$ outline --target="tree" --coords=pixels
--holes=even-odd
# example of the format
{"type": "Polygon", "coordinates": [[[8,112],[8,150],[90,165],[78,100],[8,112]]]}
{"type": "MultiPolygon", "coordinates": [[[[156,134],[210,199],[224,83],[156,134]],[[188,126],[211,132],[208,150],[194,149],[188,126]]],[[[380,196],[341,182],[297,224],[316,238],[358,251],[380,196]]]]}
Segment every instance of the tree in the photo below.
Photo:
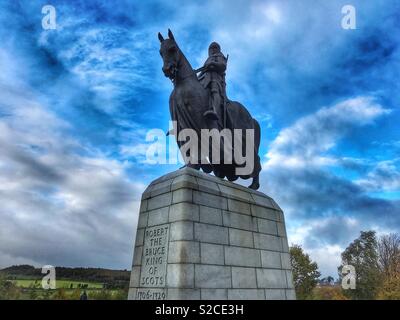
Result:
{"type": "Polygon", "coordinates": [[[19,299],[21,292],[20,288],[18,287],[14,281],[12,281],[5,279],[0,276],[0,300],[15,300],[19,299]]]}
{"type": "Polygon", "coordinates": [[[359,238],[355,239],[345,250],[341,255],[342,263],[338,268],[339,273],[339,277],[342,277],[342,267],[345,265],[350,265],[355,268],[356,276],[356,289],[349,289],[344,291],[347,297],[358,300],[363,299],[374,299],[382,280],[379,268],[378,259],[378,246],[375,231],[361,231],[359,238]]]}
{"type": "Polygon", "coordinates": [[[377,296],[377,299],[382,300],[400,300],[400,273],[396,273],[398,274],[393,274],[392,273],[390,277],[385,277],[382,285],[379,289],[377,296]]]}
{"type": "Polygon", "coordinates": [[[382,285],[379,289],[377,299],[385,299],[396,300],[400,299],[400,236],[396,234],[383,235],[379,240],[378,245],[379,266],[382,274],[383,281],[382,285]]]}
{"type": "Polygon", "coordinates": [[[314,289],[318,282],[318,278],[319,278],[321,274],[318,270],[318,266],[316,262],[312,262],[308,254],[304,253],[302,247],[298,245],[294,245],[290,247],[290,258],[293,274],[293,278],[296,294],[298,299],[302,300],[311,298],[313,289],[314,289]]]}
{"type": "Polygon", "coordinates": [[[400,271],[400,234],[392,234],[381,236],[378,243],[378,249],[379,263],[380,269],[384,275],[389,276],[394,273],[395,274],[400,271]]]}

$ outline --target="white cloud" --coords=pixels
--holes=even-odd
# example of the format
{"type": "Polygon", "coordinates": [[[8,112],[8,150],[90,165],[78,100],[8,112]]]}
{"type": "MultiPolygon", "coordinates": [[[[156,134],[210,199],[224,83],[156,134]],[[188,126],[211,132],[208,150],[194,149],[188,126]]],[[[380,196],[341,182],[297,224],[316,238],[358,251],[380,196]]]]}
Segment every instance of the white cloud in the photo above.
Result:
{"type": "Polygon", "coordinates": [[[341,102],[329,107],[324,107],[312,114],[302,117],[289,127],[282,129],[270,146],[261,176],[263,189],[275,199],[285,212],[288,231],[289,242],[302,245],[305,250],[318,264],[323,275],[337,276],[337,267],[340,263],[340,254],[349,243],[358,236],[360,230],[387,229],[389,225],[395,226],[399,223],[395,203],[368,198],[360,187],[348,180],[336,176],[329,171],[326,166],[367,168],[372,164],[362,159],[350,158],[339,154],[327,153],[354,128],[372,124],[380,117],[390,112],[369,97],[358,97],[341,102]],[[372,218],[378,207],[385,215],[378,226],[372,218]]]}
{"type": "Polygon", "coordinates": [[[15,95],[12,90],[8,90],[3,105],[10,115],[0,118],[0,217],[2,221],[0,228],[0,268],[10,263],[25,263],[84,266],[97,266],[117,268],[129,268],[132,257],[133,244],[141,193],[146,186],[140,181],[132,182],[126,177],[125,164],[107,157],[98,150],[83,145],[77,140],[65,133],[69,126],[39,103],[34,101],[30,93],[15,95]]]}
{"type": "Polygon", "coordinates": [[[360,222],[354,218],[348,217],[343,217],[331,216],[331,217],[308,220],[308,221],[297,226],[289,227],[288,232],[290,244],[297,244],[302,246],[305,252],[309,254],[312,260],[317,262],[320,271],[323,277],[330,275],[337,278],[337,268],[340,264],[341,260],[341,254],[349,243],[358,236],[360,228],[360,222]]]}
{"type": "Polygon", "coordinates": [[[396,163],[400,163],[400,159],[396,159],[394,160],[386,161],[382,161],[376,164],[376,166],[364,177],[354,182],[363,188],[368,191],[400,191],[400,171],[396,163]]]}
{"type": "Polygon", "coordinates": [[[309,249],[304,250],[310,255],[312,260],[317,262],[319,269],[321,273],[321,278],[329,276],[336,278],[334,279],[338,278],[338,274],[337,267],[341,265],[341,254],[345,249],[337,245],[324,245],[317,248],[309,249]]]}
{"type": "Polygon", "coordinates": [[[254,9],[258,12],[262,12],[261,13],[265,18],[269,20],[275,24],[277,24],[281,23],[282,19],[282,14],[281,12],[276,5],[270,4],[266,4],[262,3],[264,4],[260,4],[254,9]]]}
{"type": "Polygon", "coordinates": [[[329,151],[351,128],[370,124],[378,117],[389,113],[390,110],[385,109],[374,101],[371,97],[358,97],[352,99],[346,100],[330,107],[324,107],[312,114],[299,119],[291,126],[282,130],[271,144],[267,156],[268,159],[264,166],[267,169],[274,165],[292,167],[321,166],[332,165],[336,163],[338,159],[325,155],[325,152],[329,151]]]}

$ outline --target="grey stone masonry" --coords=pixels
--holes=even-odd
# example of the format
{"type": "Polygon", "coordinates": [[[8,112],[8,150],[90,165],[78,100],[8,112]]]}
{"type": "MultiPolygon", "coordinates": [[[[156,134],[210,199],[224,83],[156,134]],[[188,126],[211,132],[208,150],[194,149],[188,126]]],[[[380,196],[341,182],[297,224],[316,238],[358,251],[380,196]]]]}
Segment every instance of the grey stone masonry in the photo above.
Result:
{"type": "Polygon", "coordinates": [[[250,299],[295,299],[287,236],[283,211],[273,199],[262,193],[190,168],[183,168],[153,181],[143,193],[138,220],[128,300],[163,300],[167,299],[190,300],[200,300],[217,299],[223,300],[250,299]]]}

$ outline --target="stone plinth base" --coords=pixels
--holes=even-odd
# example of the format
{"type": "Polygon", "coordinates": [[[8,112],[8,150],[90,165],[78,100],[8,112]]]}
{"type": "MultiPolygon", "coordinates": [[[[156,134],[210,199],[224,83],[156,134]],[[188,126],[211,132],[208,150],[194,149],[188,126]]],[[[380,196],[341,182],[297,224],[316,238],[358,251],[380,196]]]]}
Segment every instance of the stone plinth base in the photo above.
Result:
{"type": "Polygon", "coordinates": [[[274,200],[264,194],[192,169],[185,168],[164,176],[152,182],[143,194],[140,211],[128,299],[146,300],[151,299],[224,299],[295,299],[289,253],[283,213],[274,200]]]}

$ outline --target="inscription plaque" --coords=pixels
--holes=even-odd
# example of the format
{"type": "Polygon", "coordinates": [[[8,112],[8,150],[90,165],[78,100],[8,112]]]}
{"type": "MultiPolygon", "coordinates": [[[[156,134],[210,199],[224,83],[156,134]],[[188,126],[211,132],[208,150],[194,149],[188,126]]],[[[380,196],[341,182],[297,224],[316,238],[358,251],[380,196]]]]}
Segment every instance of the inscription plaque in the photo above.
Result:
{"type": "Polygon", "coordinates": [[[158,288],[165,287],[166,281],[166,273],[168,252],[169,224],[152,227],[145,228],[143,253],[142,254],[142,263],[140,277],[140,287],[158,288]]]}
{"type": "Polygon", "coordinates": [[[136,300],[166,300],[167,290],[165,289],[157,289],[159,288],[152,289],[142,288],[138,288],[137,291],[136,296],[136,300]]]}

